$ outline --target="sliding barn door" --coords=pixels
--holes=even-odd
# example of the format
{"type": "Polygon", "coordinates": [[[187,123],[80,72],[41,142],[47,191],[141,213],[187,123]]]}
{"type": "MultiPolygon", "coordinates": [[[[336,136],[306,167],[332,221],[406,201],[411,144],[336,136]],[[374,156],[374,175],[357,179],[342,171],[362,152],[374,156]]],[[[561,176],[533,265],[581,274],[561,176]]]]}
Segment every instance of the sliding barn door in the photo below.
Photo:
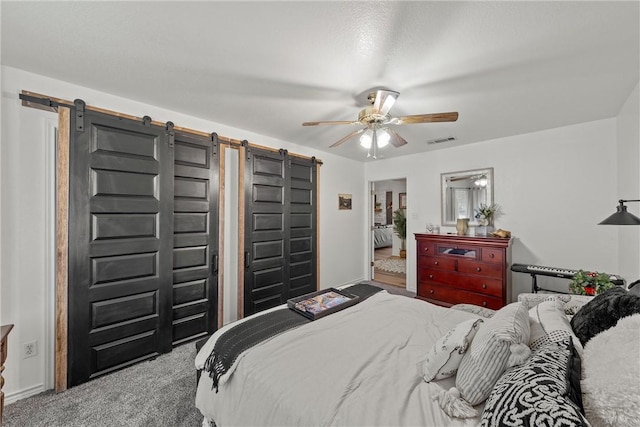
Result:
{"type": "Polygon", "coordinates": [[[89,111],[73,116],[72,129],[76,130],[71,140],[70,157],[69,288],[68,383],[72,386],[86,381],[94,377],[171,350],[171,330],[173,215],[173,149],[166,129],[89,111]]]}
{"type": "Polygon", "coordinates": [[[245,144],[244,189],[245,195],[244,270],[244,317],[286,302],[288,298],[316,290],[316,202],[315,161],[292,159],[284,149],[277,153],[251,147],[245,144]]]}
{"type": "Polygon", "coordinates": [[[176,133],[175,138],[174,198],[173,281],[173,344],[177,345],[211,333],[217,328],[218,236],[219,152],[217,136],[213,134],[210,138],[183,133],[176,133]]]}
{"type": "Polygon", "coordinates": [[[317,185],[316,181],[317,173],[317,164],[314,158],[310,160],[290,157],[288,162],[289,176],[289,195],[288,199],[290,216],[289,225],[289,276],[290,282],[288,299],[307,293],[315,291],[317,287],[317,185]]]}

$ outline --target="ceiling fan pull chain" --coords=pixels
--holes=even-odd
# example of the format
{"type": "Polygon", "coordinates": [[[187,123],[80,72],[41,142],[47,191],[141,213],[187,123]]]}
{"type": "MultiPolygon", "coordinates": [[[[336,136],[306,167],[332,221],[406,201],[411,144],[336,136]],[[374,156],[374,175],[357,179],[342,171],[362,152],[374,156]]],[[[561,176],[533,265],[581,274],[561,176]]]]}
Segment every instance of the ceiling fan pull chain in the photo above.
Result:
{"type": "Polygon", "coordinates": [[[372,145],[373,149],[373,158],[376,159],[377,159],[377,140],[376,133],[374,130],[373,137],[372,145]]]}

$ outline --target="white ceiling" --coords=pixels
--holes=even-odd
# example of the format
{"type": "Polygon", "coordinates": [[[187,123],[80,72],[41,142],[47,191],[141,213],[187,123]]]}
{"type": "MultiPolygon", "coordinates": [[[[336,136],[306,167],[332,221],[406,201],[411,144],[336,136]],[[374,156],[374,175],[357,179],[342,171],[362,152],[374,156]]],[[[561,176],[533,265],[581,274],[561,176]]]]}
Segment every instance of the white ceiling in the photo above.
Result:
{"type": "MultiPolygon", "coordinates": [[[[335,149],[329,146],[358,127],[350,126],[301,127],[303,121],[355,120],[370,88],[385,87],[402,93],[390,113],[398,115],[459,111],[458,122],[403,125],[395,128],[410,144],[399,148],[387,147],[380,154],[387,158],[616,116],[639,80],[640,2],[620,2],[326,2],[1,2],[2,64],[7,65],[246,130],[364,161],[366,154],[355,138],[335,149]],[[426,140],[454,136],[458,141],[429,146],[426,140]]],[[[142,117],[145,111],[126,111],[142,117]]],[[[242,140],[244,135],[224,135],[242,140]]]]}

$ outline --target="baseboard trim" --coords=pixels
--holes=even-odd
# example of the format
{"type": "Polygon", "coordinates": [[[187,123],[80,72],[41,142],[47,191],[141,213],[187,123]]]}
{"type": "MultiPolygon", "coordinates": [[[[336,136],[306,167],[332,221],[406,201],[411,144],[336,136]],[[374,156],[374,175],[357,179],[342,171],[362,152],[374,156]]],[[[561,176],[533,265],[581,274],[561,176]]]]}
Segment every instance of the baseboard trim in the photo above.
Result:
{"type": "Polygon", "coordinates": [[[367,281],[367,279],[363,278],[360,278],[356,279],[350,280],[341,284],[332,286],[330,287],[336,287],[338,288],[342,286],[351,285],[359,283],[363,281],[367,281]]]}
{"type": "Polygon", "coordinates": [[[22,399],[30,397],[41,393],[45,391],[44,384],[39,384],[25,389],[14,392],[8,393],[5,394],[5,405],[8,405],[22,399]]]}

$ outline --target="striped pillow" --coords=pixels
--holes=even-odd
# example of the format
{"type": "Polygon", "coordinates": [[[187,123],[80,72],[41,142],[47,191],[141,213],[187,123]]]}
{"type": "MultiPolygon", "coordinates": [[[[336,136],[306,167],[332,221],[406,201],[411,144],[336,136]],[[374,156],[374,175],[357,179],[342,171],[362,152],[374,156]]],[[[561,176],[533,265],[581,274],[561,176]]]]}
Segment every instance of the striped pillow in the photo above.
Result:
{"type": "Polygon", "coordinates": [[[523,363],[530,354],[530,350],[527,346],[530,336],[529,314],[526,306],[518,302],[508,305],[497,311],[495,315],[483,323],[475,337],[468,352],[463,356],[456,378],[456,386],[462,398],[471,405],[476,405],[486,400],[496,382],[508,367],[523,363]]]}

